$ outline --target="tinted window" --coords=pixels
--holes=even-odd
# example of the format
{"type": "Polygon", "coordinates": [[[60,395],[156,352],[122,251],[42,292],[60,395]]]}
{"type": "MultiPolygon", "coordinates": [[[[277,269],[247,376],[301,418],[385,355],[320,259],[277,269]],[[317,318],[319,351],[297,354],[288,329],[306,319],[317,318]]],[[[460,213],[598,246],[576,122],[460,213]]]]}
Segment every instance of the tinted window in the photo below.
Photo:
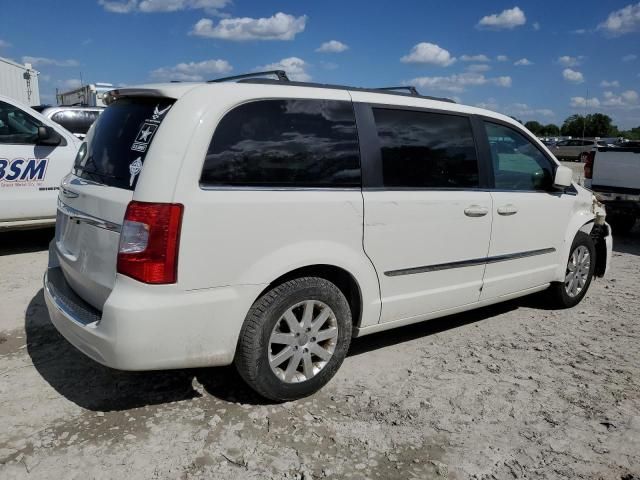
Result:
{"type": "Polygon", "coordinates": [[[551,163],[534,144],[523,135],[511,128],[493,123],[485,122],[486,130],[491,149],[495,182],[495,188],[510,190],[547,190],[552,187],[553,177],[553,168],[551,163]]]}
{"type": "Polygon", "coordinates": [[[110,186],[134,190],[135,186],[149,147],[162,120],[174,101],[165,99],[137,99],[123,98],[111,104],[98,118],[94,129],[90,130],[76,157],[74,172],[78,176],[110,186]]]}
{"type": "Polygon", "coordinates": [[[42,126],[42,123],[22,110],[9,104],[4,102],[0,102],[0,144],[36,144],[38,126],[42,126]]]}
{"type": "Polygon", "coordinates": [[[56,113],[51,116],[51,120],[52,120],[61,125],[72,133],[84,135],[99,116],[100,112],[98,111],[84,110],[65,110],[56,113]]]}
{"type": "Polygon", "coordinates": [[[383,109],[373,109],[381,149],[383,172],[383,182],[385,187],[430,188],[472,188],[478,186],[478,165],[476,151],[469,118],[460,116],[403,110],[383,109]]]}
{"type": "Polygon", "coordinates": [[[318,100],[266,100],[244,104],[231,111],[220,122],[216,129],[206,157],[201,179],[202,185],[235,186],[326,187],[355,187],[360,185],[359,149],[353,109],[350,102],[318,100]]]}

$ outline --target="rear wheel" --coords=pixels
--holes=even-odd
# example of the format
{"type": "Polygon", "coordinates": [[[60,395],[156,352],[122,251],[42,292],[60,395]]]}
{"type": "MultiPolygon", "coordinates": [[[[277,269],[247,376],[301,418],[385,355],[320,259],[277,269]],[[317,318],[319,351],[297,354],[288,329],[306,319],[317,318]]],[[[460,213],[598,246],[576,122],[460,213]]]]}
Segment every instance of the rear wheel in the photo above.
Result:
{"type": "Polygon", "coordinates": [[[315,393],[332,378],[345,358],[351,339],[352,321],[350,307],[343,293],[332,283],[324,279],[315,277],[305,277],[286,282],[270,290],[255,302],[248,314],[243,325],[239,340],[235,363],[237,370],[250,387],[266,398],[277,401],[293,400],[315,393]]]}
{"type": "Polygon", "coordinates": [[[563,282],[554,282],[550,287],[549,292],[555,305],[560,308],[569,308],[578,304],[586,294],[592,280],[595,267],[595,249],[593,241],[589,235],[583,232],[578,232],[573,242],[570,252],[566,267],[565,278],[563,282]]]}

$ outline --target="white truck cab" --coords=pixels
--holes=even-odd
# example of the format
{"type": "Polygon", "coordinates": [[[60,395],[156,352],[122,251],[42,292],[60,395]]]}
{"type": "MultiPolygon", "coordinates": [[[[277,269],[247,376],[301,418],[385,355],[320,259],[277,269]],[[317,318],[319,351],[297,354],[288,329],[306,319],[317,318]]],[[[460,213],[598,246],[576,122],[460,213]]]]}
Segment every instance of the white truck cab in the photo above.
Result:
{"type": "Polygon", "coordinates": [[[592,193],[572,182],[572,171],[558,163],[549,150],[520,124],[503,115],[441,99],[392,91],[291,82],[278,70],[278,80],[241,77],[239,82],[175,83],[119,89],[109,94],[109,105],[89,131],[70,174],[63,181],[59,197],[59,215],[44,282],[45,298],[53,324],[73,345],[98,362],[123,370],[146,370],[235,364],[243,379],[261,395],[276,400],[296,399],[318,390],[331,379],[345,357],[351,338],[471,309],[544,290],[558,307],[574,307],[585,295],[593,277],[606,274],[613,238],[592,193]]]}
{"type": "Polygon", "coordinates": [[[9,229],[30,228],[51,225],[55,222],[58,191],[62,179],[70,170],[80,144],[80,140],[59,125],[30,108],[6,97],[0,95],[0,230],[9,229]]]}

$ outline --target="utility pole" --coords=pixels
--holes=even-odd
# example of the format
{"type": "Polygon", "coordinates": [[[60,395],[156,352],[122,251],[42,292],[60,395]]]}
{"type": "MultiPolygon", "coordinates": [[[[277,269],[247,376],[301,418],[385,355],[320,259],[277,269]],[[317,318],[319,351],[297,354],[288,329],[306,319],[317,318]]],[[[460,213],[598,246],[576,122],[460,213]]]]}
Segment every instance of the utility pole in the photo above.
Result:
{"type": "Polygon", "coordinates": [[[589,92],[588,87],[586,91],[585,110],[585,114],[583,120],[583,127],[582,138],[584,141],[585,135],[586,125],[587,119],[587,115],[589,96],[589,92]]]}

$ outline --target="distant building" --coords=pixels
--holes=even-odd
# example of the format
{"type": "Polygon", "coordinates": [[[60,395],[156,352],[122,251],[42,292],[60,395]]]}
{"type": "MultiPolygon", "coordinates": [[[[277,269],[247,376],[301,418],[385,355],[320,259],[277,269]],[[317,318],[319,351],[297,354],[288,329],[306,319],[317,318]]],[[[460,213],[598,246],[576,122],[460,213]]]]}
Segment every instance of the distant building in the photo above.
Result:
{"type": "Polygon", "coordinates": [[[0,57],[0,94],[30,106],[40,105],[40,96],[38,78],[39,72],[33,69],[31,64],[27,63],[23,65],[2,57],[0,57]]]}

